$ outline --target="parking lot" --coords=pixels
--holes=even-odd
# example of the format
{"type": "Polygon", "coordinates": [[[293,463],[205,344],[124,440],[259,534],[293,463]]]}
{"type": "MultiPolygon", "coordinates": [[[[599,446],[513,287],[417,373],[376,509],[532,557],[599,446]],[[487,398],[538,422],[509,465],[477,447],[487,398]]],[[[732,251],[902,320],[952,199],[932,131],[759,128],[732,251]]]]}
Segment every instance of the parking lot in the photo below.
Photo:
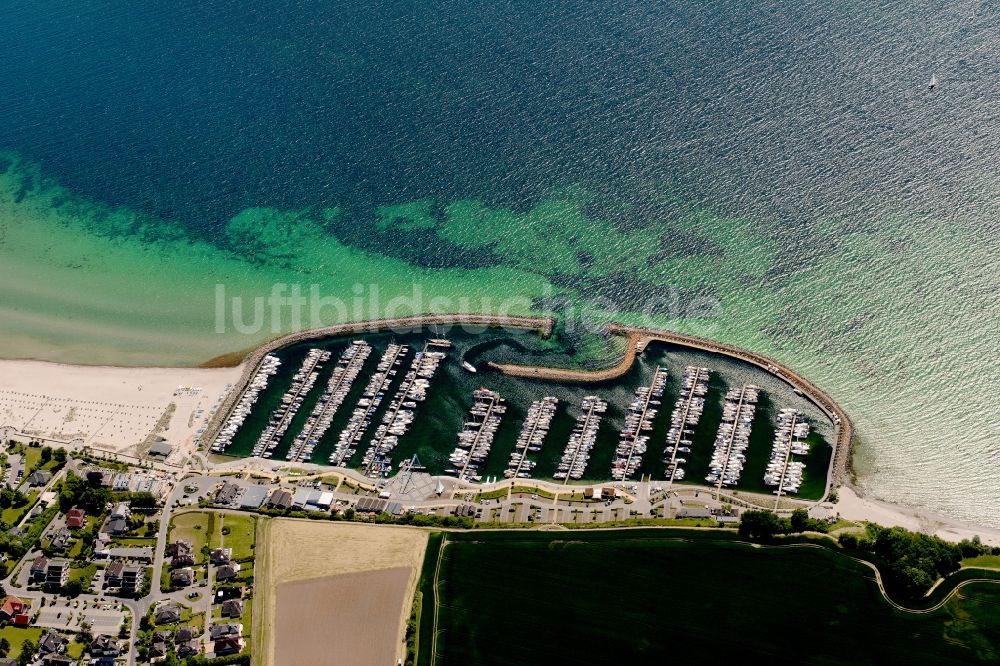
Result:
{"type": "Polygon", "coordinates": [[[94,635],[103,634],[117,635],[124,616],[117,603],[113,601],[95,606],[84,607],[84,603],[80,602],[78,608],[76,601],[65,602],[61,601],[55,605],[40,608],[36,625],[56,629],[78,630],[84,621],[91,625],[91,631],[94,635]]]}

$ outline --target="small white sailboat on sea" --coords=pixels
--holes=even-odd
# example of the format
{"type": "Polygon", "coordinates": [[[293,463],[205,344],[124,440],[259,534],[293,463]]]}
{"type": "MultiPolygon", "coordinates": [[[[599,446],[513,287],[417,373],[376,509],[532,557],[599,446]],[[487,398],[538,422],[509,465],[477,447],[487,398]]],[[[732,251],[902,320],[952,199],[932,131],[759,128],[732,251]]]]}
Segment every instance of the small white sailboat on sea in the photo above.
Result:
{"type": "Polygon", "coordinates": [[[936,74],[932,74],[931,80],[930,81],[928,85],[928,90],[933,90],[937,87],[938,83],[937,79],[936,74]]]}
{"type": "Polygon", "coordinates": [[[477,373],[477,369],[470,363],[466,361],[463,361],[462,364],[463,368],[469,372],[473,373],[477,373]]]}

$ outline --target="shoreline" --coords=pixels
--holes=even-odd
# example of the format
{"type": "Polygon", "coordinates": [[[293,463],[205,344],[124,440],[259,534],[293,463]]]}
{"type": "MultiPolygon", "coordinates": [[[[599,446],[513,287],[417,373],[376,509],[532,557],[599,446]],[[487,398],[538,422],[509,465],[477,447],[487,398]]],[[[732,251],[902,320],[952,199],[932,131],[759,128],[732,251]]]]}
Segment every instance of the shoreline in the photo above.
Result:
{"type": "MultiPolygon", "coordinates": [[[[118,417],[121,422],[116,432],[110,433],[92,436],[88,440],[93,448],[127,456],[134,446],[125,440],[131,423],[133,432],[143,424],[154,422],[171,403],[178,404],[172,423],[162,433],[181,447],[180,455],[194,454],[193,444],[199,424],[204,422],[236,392],[228,388],[237,385],[249,364],[220,368],[123,367],[103,365],[73,365],[42,361],[0,359],[0,432],[9,427],[23,430],[4,410],[13,394],[22,400],[48,398],[48,404],[57,407],[119,405],[118,417]],[[176,392],[183,386],[203,389],[198,393],[176,392]],[[93,395],[101,395],[102,401],[91,400],[93,395]],[[201,419],[193,419],[200,409],[203,415],[201,419]],[[95,442],[112,446],[97,446],[95,442]]],[[[838,503],[828,505],[832,511],[849,520],[865,520],[887,526],[900,526],[937,535],[952,541],[979,535],[985,544],[1000,545],[1000,529],[952,518],[921,507],[901,504],[868,495],[852,480],[844,478],[837,489],[838,503]]]]}

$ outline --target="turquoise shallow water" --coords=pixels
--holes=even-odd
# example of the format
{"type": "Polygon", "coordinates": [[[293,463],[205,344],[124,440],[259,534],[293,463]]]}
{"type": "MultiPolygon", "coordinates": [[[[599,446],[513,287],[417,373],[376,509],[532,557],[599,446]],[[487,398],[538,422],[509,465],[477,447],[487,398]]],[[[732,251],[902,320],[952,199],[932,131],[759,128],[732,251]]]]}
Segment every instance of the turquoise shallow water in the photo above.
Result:
{"type": "Polygon", "coordinates": [[[691,331],[769,353],[826,387],[853,415],[863,441],[855,460],[863,485],[875,495],[998,526],[1000,427],[992,402],[1000,390],[1000,323],[997,316],[999,101],[1000,10],[991,4],[910,2],[876,6],[863,3],[613,3],[318,3],[299,1],[251,9],[235,1],[124,8],[108,3],[3,3],[0,44],[5,73],[0,85],[0,354],[87,363],[192,364],[252,344],[295,325],[288,314],[251,333],[216,331],[216,284],[229,296],[267,296],[275,283],[299,284],[345,300],[345,311],[327,308],[326,318],[365,317],[393,309],[479,310],[527,312],[550,306],[691,331]],[[941,85],[926,89],[933,72],[941,85]]]}

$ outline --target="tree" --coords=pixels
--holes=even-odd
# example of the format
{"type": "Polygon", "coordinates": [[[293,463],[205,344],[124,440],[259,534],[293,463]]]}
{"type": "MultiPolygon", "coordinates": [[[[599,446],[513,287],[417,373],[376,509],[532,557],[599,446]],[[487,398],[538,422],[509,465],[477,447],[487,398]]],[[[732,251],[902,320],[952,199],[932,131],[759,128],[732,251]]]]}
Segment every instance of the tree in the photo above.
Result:
{"type": "Polygon", "coordinates": [[[148,492],[139,492],[131,494],[129,501],[130,508],[139,510],[146,509],[155,509],[157,506],[157,501],[154,495],[148,492]]]}
{"type": "Polygon", "coordinates": [[[63,593],[70,597],[78,597],[84,590],[82,581],[78,579],[70,579],[63,587],[63,593]]]}
{"type": "Polygon", "coordinates": [[[66,464],[67,456],[67,452],[64,448],[60,447],[54,451],[53,456],[56,462],[60,465],[66,464]]]}
{"type": "Polygon", "coordinates": [[[90,623],[86,621],[81,624],[79,633],[77,635],[76,639],[78,643],[88,645],[93,641],[92,626],[90,623]]]}
{"type": "Polygon", "coordinates": [[[40,456],[40,461],[42,465],[46,464],[52,460],[53,453],[53,449],[49,446],[45,446],[41,449],[40,456]]]}
{"type": "Polygon", "coordinates": [[[807,511],[803,508],[797,508],[792,513],[790,519],[791,532],[803,532],[810,529],[810,519],[807,511]]]}
{"type": "Polygon", "coordinates": [[[95,486],[91,484],[85,479],[70,472],[63,484],[59,497],[59,509],[64,513],[75,506],[81,507],[91,513],[99,513],[103,511],[106,505],[112,501],[113,497],[110,490],[99,485],[95,486]]]}
{"type": "Polygon", "coordinates": [[[779,534],[788,533],[790,526],[787,520],[783,520],[772,511],[750,510],[742,513],[739,529],[740,536],[754,541],[767,541],[779,534]]]}
{"type": "Polygon", "coordinates": [[[33,660],[38,648],[36,644],[28,638],[21,644],[21,651],[18,660],[19,666],[28,666],[33,660]]]}
{"type": "Polygon", "coordinates": [[[0,637],[0,656],[6,656],[10,652],[11,646],[10,641],[5,637],[0,637]]]}

